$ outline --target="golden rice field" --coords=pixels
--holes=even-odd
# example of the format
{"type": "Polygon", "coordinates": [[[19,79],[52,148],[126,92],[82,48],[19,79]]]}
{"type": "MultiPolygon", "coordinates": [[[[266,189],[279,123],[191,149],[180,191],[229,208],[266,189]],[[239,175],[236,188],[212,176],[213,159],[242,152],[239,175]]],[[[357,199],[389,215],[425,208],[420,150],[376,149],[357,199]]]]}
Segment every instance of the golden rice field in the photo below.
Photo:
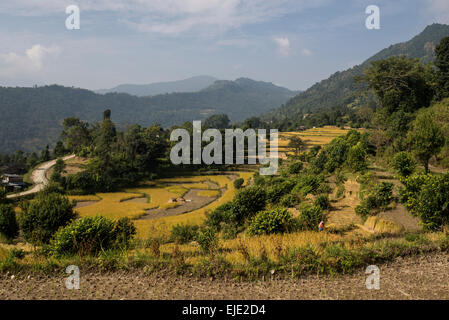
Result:
{"type": "MultiPolygon", "coordinates": [[[[351,129],[343,129],[333,126],[324,126],[326,127],[309,129],[304,131],[296,132],[287,132],[279,133],[278,150],[281,152],[289,151],[288,145],[289,139],[293,136],[298,136],[305,142],[306,148],[311,147],[317,145],[324,145],[328,144],[335,138],[339,136],[345,135],[351,129]]],[[[289,154],[293,154],[293,152],[288,152],[289,154]]]]}
{"type": "MultiPolygon", "coordinates": [[[[110,193],[100,193],[95,195],[81,196],[70,196],[69,200],[86,201],[99,201],[88,206],[78,208],[76,210],[81,217],[87,217],[101,215],[115,220],[124,217],[135,219],[135,224],[138,232],[137,237],[141,239],[152,237],[169,236],[172,226],[180,223],[185,224],[198,225],[202,223],[205,218],[205,213],[233,199],[235,193],[235,189],[232,181],[228,176],[220,175],[209,175],[205,176],[181,177],[156,180],[151,183],[145,184],[135,188],[126,189],[122,192],[110,193]],[[220,198],[204,207],[182,215],[165,217],[157,219],[147,220],[137,220],[146,213],[148,209],[161,208],[166,209],[173,208],[180,205],[177,203],[169,203],[169,199],[181,197],[190,189],[202,189],[200,196],[216,197],[220,195],[220,191],[211,189],[210,183],[216,184],[221,189],[226,189],[220,198]],[[133,199],[141,199],[144,201],[126,201],[133,199]],[[180,185],[165,185],[169,183],[175,183],[180,185]]],[[[255,174],[251,172],[234,172],[229,174],[243,178],[246,182],[255,174]]]]}

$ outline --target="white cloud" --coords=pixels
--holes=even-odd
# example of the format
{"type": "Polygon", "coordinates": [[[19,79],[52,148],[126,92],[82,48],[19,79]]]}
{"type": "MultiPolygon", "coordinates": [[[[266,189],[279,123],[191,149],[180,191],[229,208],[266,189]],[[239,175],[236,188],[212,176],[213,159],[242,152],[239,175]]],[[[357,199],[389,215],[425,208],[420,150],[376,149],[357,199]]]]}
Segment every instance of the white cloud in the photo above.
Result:
{"type": "Polygon", "coordinates": [[[19,54],[12,52],[4,54],[0,54],[0,75],[10,77],[24,76],[41,72],[44,68],[44,62],[48,56],[57,56],[61,51],[61,47],[54,45],[48,48],[39,44],[38,43],[25,51],[25,54],[19,54]]]}
{"type": "MultiPolygon", "coordinates": [[[[243,0],[73,0],[71,4],[78,4],[82,13],[89,11],[105,11],[120,12],[123,16],[122,21],[126,21],[130,25],[141,31],[165,35],[177,35],[188,31],[195,32],[221,32],[246,25],[264,22],[291,13],[314,7],[320,7],[334,0],[331,0],[243,0]]],[[[64,14],[65,8],[68,4],[66,0],[17,0],[0,3],[0,12],[12,14],[34,15],[64,14]]]]}
{"type": "Polygon", "coordinates": [[[290,41],[287,37],[277,37],[279,38],[274,38],[274,40],[278,46],[279,53],[283,56],[289,56],[291,52],[291,48],[290,41]]]}

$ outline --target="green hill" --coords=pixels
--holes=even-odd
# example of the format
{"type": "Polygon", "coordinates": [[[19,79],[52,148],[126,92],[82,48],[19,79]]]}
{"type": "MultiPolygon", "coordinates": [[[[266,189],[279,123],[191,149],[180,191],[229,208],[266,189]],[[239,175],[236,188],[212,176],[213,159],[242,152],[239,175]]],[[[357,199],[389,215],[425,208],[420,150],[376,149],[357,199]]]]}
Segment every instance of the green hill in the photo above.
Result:
{"type": "Polygon", "coordinates": [[[89,90],[64,87],[55,85],[30,88],[12,88],[0,87],[0,152],[10,152],[20,149],[24,151],[35,151],[43,149],[46,144],[53,145],[57,140],[62,129],[62,122],[65,117],[78,117],[83,120],[93,122],[101,120],[102,112],[106,109],[111,109],[113,121],[120,127],[135,123],[145,126],[156,123],[166,127],[185,122],[204,119],[213,114],[227,114],[232,121],[237,121],[266,112],[276,106],[282,104],[298,93],[271,84],[242,78],[235,81],[218,81],[201,91],[192,93],[176,93],[159,95],[148,97],[139,97],[121,93],[97,94],[89,90]]]}
{"type": "Polygon", "coordinates": [[[325,109],[334,108],[340,106],[353,106],[358,104],[360,98],[357,94],[357,89],[354,79],[358,76],[362,75],[364,70],[370,66],[372,61],[382,60],[392,56],[404,55],[411,58],[419,58],[425,63],[431,62],[434,58],[434,49],[441,39],[449,35],[449,25],[438,24],[434,24],[427,27],[423,32],[407,42],[396,44],[384,49],[361,64],[345,71],[335,73],[331,77],[316,84],[310,88],[291,99],[284,105],[277,109],[271,111],[264,116],[265,119],[277,122],[287,121],[304,115],[320,109],[325,109]]]}

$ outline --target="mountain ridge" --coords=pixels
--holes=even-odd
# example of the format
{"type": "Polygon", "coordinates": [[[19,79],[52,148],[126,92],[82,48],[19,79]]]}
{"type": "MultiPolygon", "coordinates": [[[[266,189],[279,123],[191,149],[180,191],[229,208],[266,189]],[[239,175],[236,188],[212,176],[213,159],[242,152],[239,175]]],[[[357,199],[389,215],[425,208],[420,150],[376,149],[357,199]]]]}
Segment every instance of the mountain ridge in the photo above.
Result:
{"type": "Polygon", "coordinates": [[[150,96],[162,94],[173,93],[196,92],[201,90],[213,84],[213,83],[219,79],[211,76],[204,75],[200,76],[196,76],[181,80],[174,81],[158,82],[147,84],[122,84],[110,89],[106,89],[94,90],[94,92],[99,94],[114,93],[127,93],[131,95],[142,96],[150,96]]]}
{"type": "Polygon", "coordinates": [[[237,121],[266,112],[275,106],[280,105],[297,93],[266,82],[240,78],[235,81],[224,81],[200,91],[191,93],[176,93],[139,97],[123,93],[109,93],[102,95],[86,89],[64,87],[56,85],[37,87],[18,88],[10,87],[0,87],[0,149],[4,152],[12,152],[20,149],[27,152],[42,150],[47,144],[52,145],[56,142],[62,129],[62,122],[65,117],[76,117],[91,123],[101,120],[102,114],[105,109],[110,109],[112,113],[112,119],[120,129],[135,123],[145,126],[158,123],[165,127],[181,124],[188,121],[203,120],[214,114],[227,114],[232,121],[237,121]]]}
{"type": "Polygon", "coordinates": [[[444,37],[449,36],[449,25],[435,23],[426,27],[422,32],[414,37],[410,40],[392,45],[382,50],[370,57],[361,64],[346,70],[337,72],[333,74],[328,78],[316,83],[308,89],[302,92],[288,101],[280,107],[272,110],[262,116],[265,120],[276,121],[287,121],[293,117],[297,117],[306,113],[310,113],[314,111],[338,107],[339,106],[353,106],[358,103],[356,94],[357,88],[354,80],[357,76],[361,76],[363,72],[373,61],[382,60],[392,56],[404,55],[410,58],[418,58],[425,63],[432,62],[435,56],[433,50],[440,40],[444,37]]]}

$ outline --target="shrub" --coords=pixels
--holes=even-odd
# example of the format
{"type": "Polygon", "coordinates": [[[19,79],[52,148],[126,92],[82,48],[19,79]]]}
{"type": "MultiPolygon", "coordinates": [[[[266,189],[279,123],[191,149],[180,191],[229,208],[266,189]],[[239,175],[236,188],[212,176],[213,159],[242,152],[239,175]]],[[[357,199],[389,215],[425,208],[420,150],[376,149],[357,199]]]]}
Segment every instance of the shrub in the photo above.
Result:
{"type": "Polygon", "coordinates": [[[312,206],[302,210],[299,219],[299,226],[301,230],[315,230],[319,227],[318,226],[321,221],[325,221],[325,217],[323,214],[323,210],[320,208],[316,206],[312,206]]]}
{"type": "Polygon", "coordinates": [[[303,168],[303,163],[301,162],[297,162],[290,164],[287,170],[287,172],[291,175],[297,174],[300,173],[303,168]]]}
{"type": "Polygon", "coordinates": [[[18,234],[19,229],[14,210],[12,205],[0,204],[0,234],[9,240],[14,239],[18,234]]]}
{"type": "Polygon", "coordinates": [[[218,207],[213,211],[210,213],[206,213],[206,218],[205,225],[211,228],[213,228],[217,231],[220,231],[222,227],[222,224],[228,224],[233,220],[232,215],[233,204],[232,202],[228,202],[218,207]]]}
{"type": "Polygon", "coordinates": [[[72,220],[76,218],[76,213],[73,211],[74,203],[69,201],[67,197],[54,193],[47,194],[43,193],[38,195],[34,200],[22,205],[22,212],[19,216],[19,224],[25,238],[28,241],[35,244],[47,244],[59,228],[68,225],[72,220]]]}
{"type": "Polygon", "coordinates": [[[257,186],[253,186],[248,188],[243,189],[238,193],[233,201],[232,208],[232,219],[240,226],[245,220],[254,216],[258,212],[264,209],[266,204],[266,191],[262,188],[257,186]]]}
{"type": "Polygon", "coordinates": [[[242,187],[244,183],[244,179],[243,178],[239,178],[237,179],[233,182],[233,183],[236,190],[242,189],[240,188],[242,187]]]}
{"type": "Polygon", "coordinates": [[[282,233],[290,231],[294,228],[294,220],[290,212],[286,209],[275,209],[273,210],[260,212],[253,218],[247,232],[251,235],[260,235],[267,234],[282,233]]]}
{"type": "Polygon", "coordinates": [[[291,194],[286,194],[288,195],[284,195],[279,202],[280,205],[284,207],[289,208],[293,207],[299,203],[299,201],[297,197],[295,195],[291,194]]]}
{"type": "Polygon", "coordinates": [[[407,177],[413,173],[416,168],[416,164],[410,153],[406,152],[398,152],[394,157],[392,163],[392,165],[396,172],[400,177],[407,177]]]}
{"type": "Polygon", "coordinates": [[[366,152],[364,148],[359,144],[358,144],[354,146],[353,146],[349,149],[347,161],[347,165],[354,171],[357,172],[363,171],[367,169],[366,156],[366,152]]]}
{"type": "Polygon", "coordinates": [[[274,204],[278,203],[283,196],[290,193],[295,184],[293,181],[287,180],[285,181],[275,183],[269,187],[268,188],[266,193],[266,197],[268,202],[274,204]]]}
{"type": "Polygon", "coordinates": [[[115,223],[107,218],[100,216],[90,217],[80,219],[73,222],[69,225],[59,230],[51,241],[51,252],[57,256],[78,254],[83,255],[96,255],[103,250],[116,249],[121,248],[123,244],[128,244],[131,240],[135,233],[135,229],[131,222],[126,220],[120,220],[115,223]]]}
{"type": "Polygon", "coordinates": [[[198,226],[186,225],[178,224],[173,227],[171,231],[171,237],[172,241],[173,241],[180,244],[185,244],[195,240],[196,237],[198,233],[198,226]]]}
{"type": "Polygon", "coordinates": [[[314,204],[315,206],[320,208],[323,210],[328,210],[330,207],[330,203],[329,198],[327,194],[321,194],[315,199],[314,204]]]}
{"type": "Polygon", "coordinates": [[[393,189],[394,185],[391,183],[382,182],[381,184],[376,185],[372,191],[365,195],[363,197],[362,201],[360,205],[356,207],[355,212],[361,216],[365,218],[372,210],[380,209],[385,210],[390,203],[394,200],[393,195],[393,189]]]}
{"type": "Polygon", "coordinates": [[[299,193],[304,197],[308,195],[308,194],[312,194],[316,192],[320,186],[321,182],[321,180],[320,176],[312,174],[305,174],[307,175],[302,175],[296,180],[297,184],[296,185],[291,192],[295,193],[299,193]]]}
{"type": "Polygon", "coordinates": [[[199,232],[196,239],[201,249],[204,253],[211,253],[217,249],[218,247],[218,238],[215,231],[213,229],[209,228],[201,228],[199,232]]]}
{"type": "Polygon", "coordinates": [[[449,224],[449,173],[442,176],[430,175],[413,175],[404,180],[404,184],[406,185],[406,190],[401,191],[401,199],[412,214],[421,218],[423,224],[426,229],[435,230],[441,229],[445,225],[449,224]]]}
{"type": "Polygon", "coordinates": [[[125,218],[120,218],[115,224],[114,230],[113,230],[116,240],[116,245],[117,247],[128,248],[132,239],[133,239],[136,234],[136,228],[130,218],[124,217],[125,218]]]}

